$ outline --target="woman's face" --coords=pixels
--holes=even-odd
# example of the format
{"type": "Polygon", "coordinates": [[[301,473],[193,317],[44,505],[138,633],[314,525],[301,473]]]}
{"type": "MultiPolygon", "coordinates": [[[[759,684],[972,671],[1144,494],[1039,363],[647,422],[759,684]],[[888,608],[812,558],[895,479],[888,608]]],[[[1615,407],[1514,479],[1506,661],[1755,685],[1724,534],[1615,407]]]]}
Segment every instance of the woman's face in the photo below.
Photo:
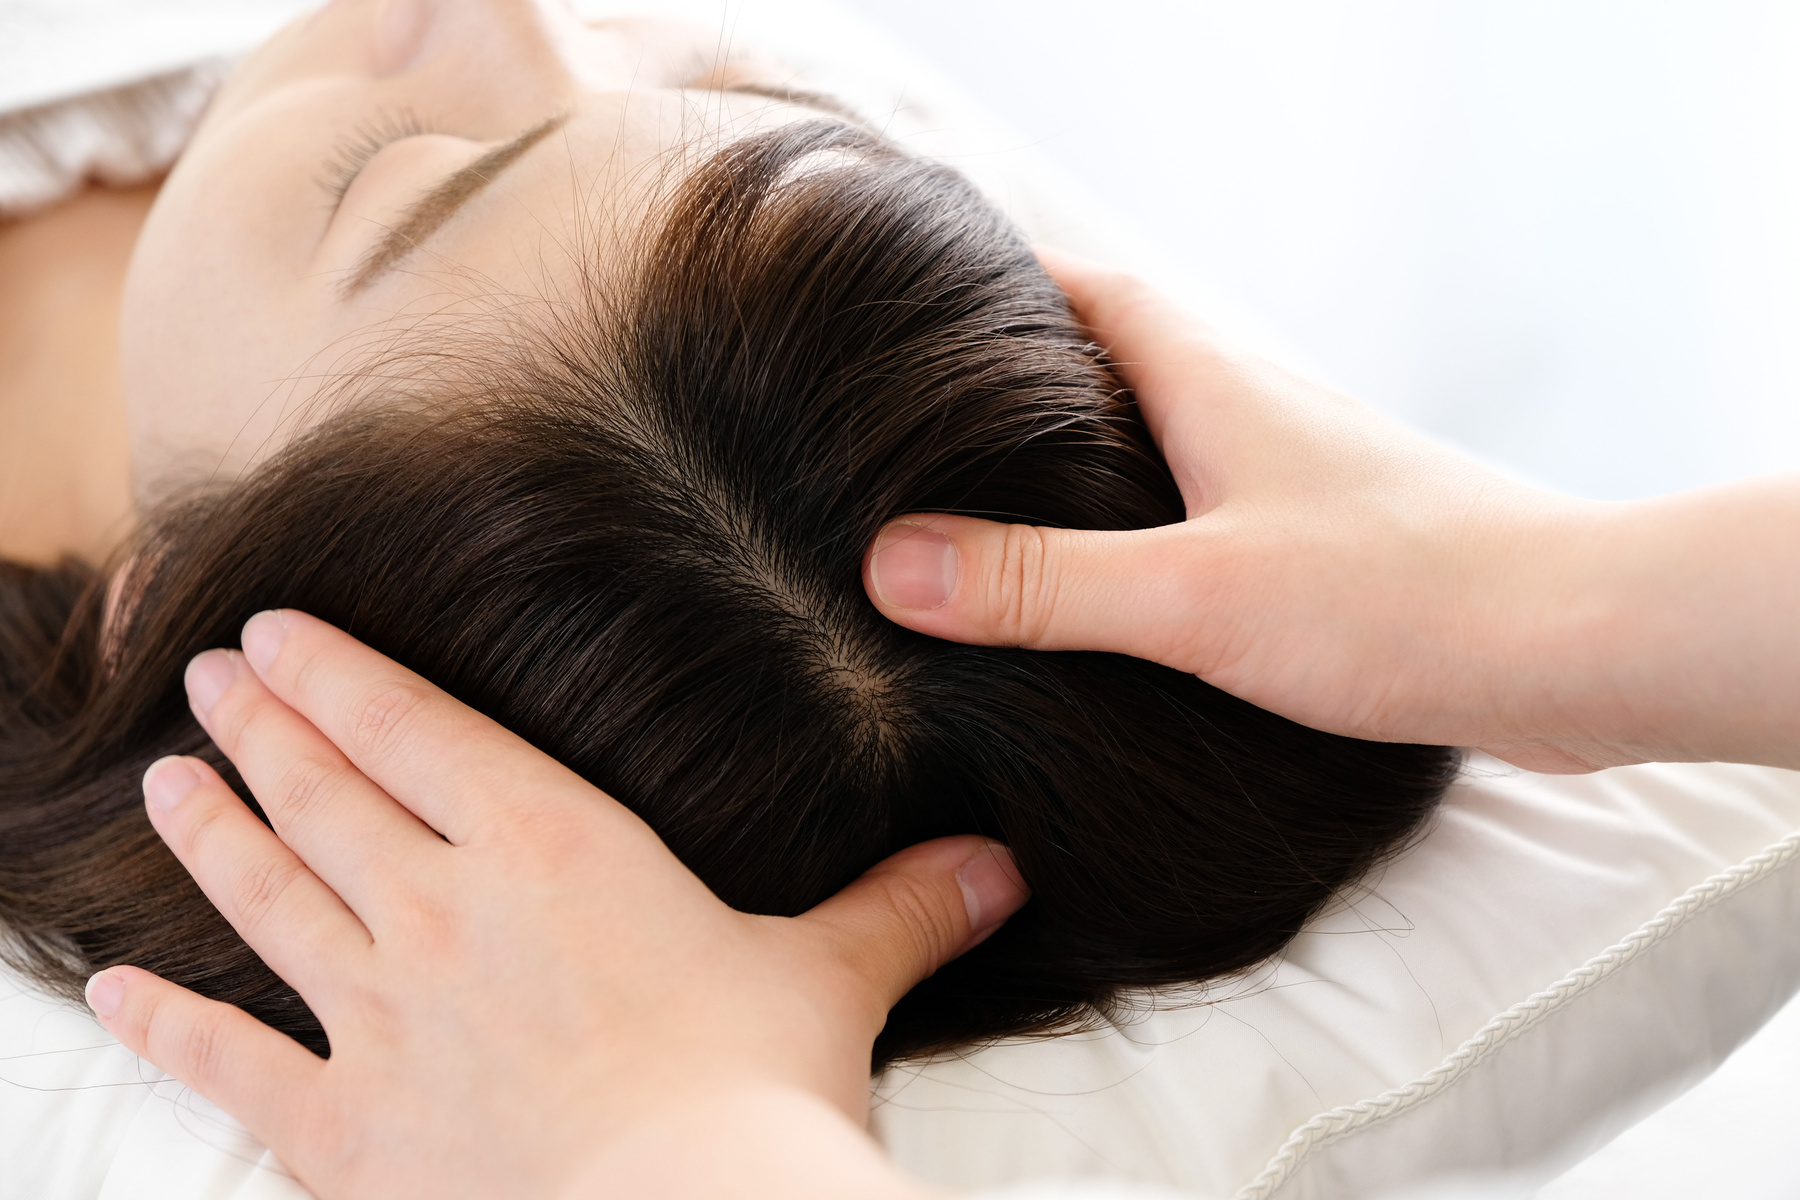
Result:
{"type": "Polygon", "coordinates": [[[135,483],[140,500],[188,480],[235,476],[312,419],[319,390],[398,331],[434,317],[575,294],[578,256],[617,253],[642,225],[673,147],[710,144],[818,112],[757,93],[783,91],[790,74],[766,59],[724,54],[716,33],[657,20],[585,25],[558,0],[334,0],[250,55],[228,81],[162,191],[139,240],[126,285],[122,334],[135,483]]]}

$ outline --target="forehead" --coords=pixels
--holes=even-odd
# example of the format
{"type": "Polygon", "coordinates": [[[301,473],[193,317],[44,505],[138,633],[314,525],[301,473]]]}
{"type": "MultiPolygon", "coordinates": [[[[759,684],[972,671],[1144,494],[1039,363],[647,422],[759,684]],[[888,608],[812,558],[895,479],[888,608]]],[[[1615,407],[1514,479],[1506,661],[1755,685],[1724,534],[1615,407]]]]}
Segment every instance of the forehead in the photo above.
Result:
{"type": "Polygon", "coordinates": [[[739,138],[796,120],[820,118],[819,109],[753,94],[714,91],[650,90],[586,94],[557,125],[464,203],[409,254],[406,262],[370,288],[372,301],[384,292],[389,303],[411,294],[440,295],[451,277],[511,296],[538,294],[554,297],[640,245],[661,204],[701,162],[739,138]]]}

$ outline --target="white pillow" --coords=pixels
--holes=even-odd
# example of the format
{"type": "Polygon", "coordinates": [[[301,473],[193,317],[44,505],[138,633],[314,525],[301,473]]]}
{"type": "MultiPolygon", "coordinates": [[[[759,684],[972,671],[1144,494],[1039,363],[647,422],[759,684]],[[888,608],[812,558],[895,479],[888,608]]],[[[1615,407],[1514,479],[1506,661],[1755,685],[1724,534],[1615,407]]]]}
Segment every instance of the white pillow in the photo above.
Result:
{"type": "Polygon", "coordinates": [[[1512,1172],[1521,1188],[1550,1177],[1706,1074],[1800,987],[1800,868],[1800,773],[1716,764],[1638,766],[1582,777],[1537,777],[1477,758],[1423,842],[1301,935],[1275,965],[1211,989],[1203,1006],[1169,1007],[1090,1036],[997,1046],[883,1079],[874,1125],[901,1162],[929,1180],[978,1187],[1029,1176],[1103,1174],[1169,1184],[1216,1197],[1353,1200],[1469,1174],[1512,1172]]]}
{"type": "MultiPolygon", "coordinates": [[[[1454,792],[1429,836],[1346,905],[1314,924],[1274,966],[1210,991],[1205,1007],[1164,1008],[1122,1028],[1054,1041],[1000,1046],[883,1078],[873,1125],[903,1164],[927,1179],[974,1186],[1049,1175],[1111,1175],[1183,1187],[1209,1196],[1354,1199],[1466,1172],[1517,1171],[1522,1181],[1545,1177],[1706,1073],[1793,992],[1800,977],[1800,883],[1789,833],[1800,825],[1800,774],[1730,766],[1639,766],[1579,779],[1519,775],[1484,759],[1454,792]]],[[[88,1018],[0,981],[0,1196],[289,1200],[302,1192],[229,1118],[123,1051],[88,1018]]],[[[1007,144],[935,77],[826,0],[754,0],[731,8],[731,36],[766,45],[849,97],[919,148],[949,154],[1001,198],[1034,234],[1116,258],[1106,225],[1019,149],[979,153],[961,146],[1007,144]]],[[[665,11],[718,20],[715,0],[590,1],[587,11],[665,11]]]]}

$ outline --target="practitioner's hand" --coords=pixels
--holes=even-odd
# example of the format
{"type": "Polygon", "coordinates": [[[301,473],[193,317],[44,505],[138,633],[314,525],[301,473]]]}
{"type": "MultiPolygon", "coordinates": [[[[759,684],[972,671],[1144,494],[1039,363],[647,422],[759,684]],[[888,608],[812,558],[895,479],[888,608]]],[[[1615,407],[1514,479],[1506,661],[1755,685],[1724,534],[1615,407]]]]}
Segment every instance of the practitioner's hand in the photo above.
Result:
{"type": "Polygon", "coordinates": [[[1476,746],[1537,770],[1577,770],[1649,758],[1731,758],[1793,765],[1800,756],[1800,635],[1791,614],[1800,597],[1800,490],[1793,482],[1742,486],[1673,501],[1615,506],[1571,500],[1509,482],[1386,420],[1368,408],[1230,347],[1202,323],[1140,282],[1058,253],[1043,259],[1130,386],[1187,502],[1188,521],[1156,530],[1116,533],[1053,530],[942,516],[903,517],[879,534],[864,569],[868,594],[891,620],[928,634],[975,643],[1124,652],[1191,672],[1242,698],[1317,728],[1366,738],[1476,746]]]}
{"type": "Polygon", "coordinates": [[[974,837],[939,839],[896,855],[802,918],[753,917],[726,908],[630,812],[527,744],[336,629],[298,613],[263,613],[246,625],[242,652],[209,651],[189,667],[188,696],[207,731],[238,767],[273,824],[273,834],[197,759],[164,759],[149,770],[144,787],[153,824],[235,928],[310,1005],[329,1035],[333,1056],[324,1061],[243,1013],[126,966],[103,971],[89,984],[90,1003],[119,1040],[239,1117],[318,1197],[911,1196],[923,1191],[897,1174],[863,1132],[871,1044],[890,1007],[910,986],[994,928],[1025,899],[1004,849],[974,837]]]}

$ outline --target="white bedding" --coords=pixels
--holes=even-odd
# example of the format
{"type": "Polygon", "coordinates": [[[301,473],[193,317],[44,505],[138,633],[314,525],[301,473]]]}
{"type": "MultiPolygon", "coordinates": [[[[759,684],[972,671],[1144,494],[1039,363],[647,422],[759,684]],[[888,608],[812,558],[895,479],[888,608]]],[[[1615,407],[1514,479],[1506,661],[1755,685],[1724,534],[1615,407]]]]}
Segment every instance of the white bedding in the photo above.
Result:
{"type": "MultiPolygon", "coordinates": [[[[1001,1045],[881,1079],[873,1126],[903,1165],[934,1182],[991,1188],[1035,1176],[1099,1176],[1174,1187],[1205,1197],[1378,1197],[1475,1178],[1487,1194],[1523,1195],[1702,1077],[1785,1002],[1799,983],[1800,773],[1719,765],[1634,767],[1578,778],[1525,776],[1486,762],[1454,789],[1430,834],[1345,905],[1317,921],[1275,965],[1213,992],[1206,1006],[1164,1007],[1131,1024],[1072,1038],[1001,1045]]],[[[119,1049],[85,1015],[16,989],[0,1005],[0,1196],[290,1198],[299,1191],[227,1117],[119,1049]]]]}
{"type": "Polygon", "coordinates": [[[1791,1200],[1800,1195],[1800,1153],[1795,1150],[1800,1122],[1800,1000],[1794,1000],[1701,1083],[1535,1193],[1535,1200],[1685,1200],[1715,1196],[1743,1200],[1791,1200]]]}
{"type": "Polygon", "coordinates": [[[1542,777],[1507,771],[1488,760],[1452,792],[1426,841],[1372,881],[1372,891],[1314,923],[1276,964],[1237,986],[1216,990],[1210,1007],[1171,1010],[1091,1039],[995,1048],[887,1082],[875,1120],[903,1162],[944,1183],[988,1184],[1026,1173],[1119,1175],[1177,1185],[1207,1196],[1351,1199],[1469,1175],[1527,1192],[1699,1079],[1784,1003],[1800,981],[1800,940],[1790,936],[1800,907],[1800,774],[1732,766],[1641,766],[1584,777],[1542,777]]]}
{"type": "MultiPolygon", "coordinates": [[[[1790,995],[1800,977],[1800,875],[1790,834],[1800,826],[1800,775],[1726,766],[1632,768],[1578,780],[1524,776],[1485,762],[1455,794],[1426,842],[1309,930],[1280,963],[1211,993],[1204,1007],[1167,1007],[1119,1028],[1053,1042],[1001,1046],[880,1081],[874,1126],[904,1164],[931,1180],[989,1187],[1032,1176],[1112,1176],[1218,1198],[1375,1197],[1472,1173],[1483,1192],[1526,1193],[1704,1075],[1790,995]]],[[[0,981],[0,1197],[290,1199],[299,1189],[226,1117],[124,1052],[86,1018],[0,981]]],[[[924,151],[950,156],[1005,202],[1034,235],[1117,258],[1122,245],[1107,222],[1069,197],[1027,152],[962,107],[952,91],[826,2],[753,0],[730,8],[730,35],[770,46],[924,151]]],[[[1610,1194],[1604,1154],[1543,1194],[1555,1200],[1610,1194]]],[[[717,19],[717,3],[664,0],[615,7],[717,19]]],[[[264,25],[301,5],[269,0],[254,7],[264,25]]],[[[239,0],[183,0],[183,19],[239,0]]],[[[22,52],[0,23],[0,55],[22,52]]],[[[239,8],[234,38],[257,32],[239,8]]],[[[34,6],[0,7],[1,23],[34,6]]],[[[147,4],[114,3],[144,20],[147,4]]]]}

